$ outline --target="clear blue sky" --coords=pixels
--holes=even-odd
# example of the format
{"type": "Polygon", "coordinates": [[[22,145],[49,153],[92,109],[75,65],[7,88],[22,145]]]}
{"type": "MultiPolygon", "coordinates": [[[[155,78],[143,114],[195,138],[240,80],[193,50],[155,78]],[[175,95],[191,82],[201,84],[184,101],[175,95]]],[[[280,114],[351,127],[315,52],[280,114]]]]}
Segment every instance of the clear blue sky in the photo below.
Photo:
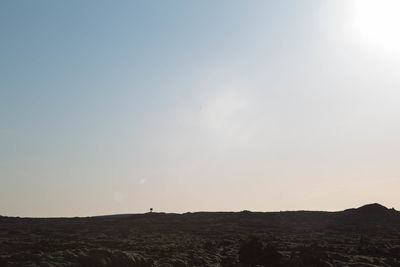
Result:
{"type": "Polygon", "coordinates": [[[398,159],[400,150],[399,55],[400,40],[392,37],[400,23],[390,11],[397,5],[394,1],[386,0],[381,4],[371,1],[247,1],[10,1],[0,2],[0,214],[27,216],[78,216],[147,211],[151,206],[156,211],[179,212],[203,210],[258,210],[313,209],[336,210],[373,202],[400,208],[400,202],[394,189],[400,186],[398,159]]]}

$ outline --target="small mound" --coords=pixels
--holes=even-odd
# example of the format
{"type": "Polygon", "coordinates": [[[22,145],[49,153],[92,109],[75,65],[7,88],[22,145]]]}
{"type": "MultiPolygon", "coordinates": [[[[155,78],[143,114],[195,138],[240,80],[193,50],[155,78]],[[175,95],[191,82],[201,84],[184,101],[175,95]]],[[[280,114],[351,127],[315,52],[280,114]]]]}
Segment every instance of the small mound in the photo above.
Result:
{"type": "Polygon", "coordinates": [[[356,211],[363,213],[374,214],[379,214],[386,213],[390,210],[388,208],[384,206],[377,203],[372,203],[374,204],[368,204],[363,206],[356,209],[356,211]]]}
{"type": "Polygon", "coordinates": [[[372,203],[374,204],[369,204],[356,208],[348,209],[344,211],[344,214],[352,214],[352,216],[371,218],[384,218],[388,216],[396,216],[400,215],[400,213],[396,210],[394,208],[390,209],[382,205],[377,203],[372,203]]]}

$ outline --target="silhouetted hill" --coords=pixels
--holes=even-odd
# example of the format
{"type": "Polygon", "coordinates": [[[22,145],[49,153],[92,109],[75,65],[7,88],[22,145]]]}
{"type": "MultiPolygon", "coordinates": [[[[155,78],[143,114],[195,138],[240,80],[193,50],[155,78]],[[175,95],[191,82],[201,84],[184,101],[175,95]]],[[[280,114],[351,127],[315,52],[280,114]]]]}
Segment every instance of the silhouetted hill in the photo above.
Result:
{"type": "Polygon", "coordinates": [[[351,225],[359,227],[362,229],[367,230],[367,229],[376,230],[383,227],[388,227],[392,228],[397,226],[396,225],[400,223],[400,213],[394,209],[390,209],[377,203],[370,204],[354,209],[348,209],[342,212],[341,220],[347,225],[351,224],[351,225]]]}
{"type": "Polygon", "coordinates": [[[368,204],[358,208],[357,210],[361,212],[381,213],[384,213],[389,211],[390,210],[386,207],[377,203],[372,203],[374,204],[368,204]]]}
{"type": "Polygon", "coordinates": [[[377,203],[372,203],[374,204],[368,204],[355,209],[348,209],[344,211],[348,211],[355,212],[362,214],[371,215],[382,215],[390,213],[397,212],[397,211],[393,209],[389,209],[386,207],[382,205],[377,203]]]}

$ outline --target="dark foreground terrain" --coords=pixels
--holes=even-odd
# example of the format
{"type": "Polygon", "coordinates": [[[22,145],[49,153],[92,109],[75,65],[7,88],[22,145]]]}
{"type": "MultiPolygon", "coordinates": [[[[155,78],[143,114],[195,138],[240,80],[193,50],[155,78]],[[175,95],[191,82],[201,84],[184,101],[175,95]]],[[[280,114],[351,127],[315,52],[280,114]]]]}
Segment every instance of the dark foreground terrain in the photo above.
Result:
{"type": "Polygon", "coordinates": [[[226,212],[205,212],[178,214],[153,213],[130,215],[121,215],[81,218],[28,218],[0,217],[0,266],[400,266],[400,212],[374,203],[357,209],[351,209],[339,212],[315,212],[307,211],[262,213],[245,211],[236,213],[226,212]]]}

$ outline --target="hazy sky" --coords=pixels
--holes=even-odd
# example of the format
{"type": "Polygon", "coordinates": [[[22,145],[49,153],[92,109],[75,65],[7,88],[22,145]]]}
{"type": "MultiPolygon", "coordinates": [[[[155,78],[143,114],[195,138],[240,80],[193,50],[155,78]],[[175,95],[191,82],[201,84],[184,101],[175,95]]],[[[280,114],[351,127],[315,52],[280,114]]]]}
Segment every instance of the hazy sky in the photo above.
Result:
{"type": "Polygon", "coordinates": [[[375,202],[400,209],[400,34],[399,2],[395,0],[289,1],[25,1],[4,0],[0,5],[0,214],[26,216],[78,216],[146,212],[152,207],[155,211],[180,212],[206,210],[338,210],[375,202]]]}

